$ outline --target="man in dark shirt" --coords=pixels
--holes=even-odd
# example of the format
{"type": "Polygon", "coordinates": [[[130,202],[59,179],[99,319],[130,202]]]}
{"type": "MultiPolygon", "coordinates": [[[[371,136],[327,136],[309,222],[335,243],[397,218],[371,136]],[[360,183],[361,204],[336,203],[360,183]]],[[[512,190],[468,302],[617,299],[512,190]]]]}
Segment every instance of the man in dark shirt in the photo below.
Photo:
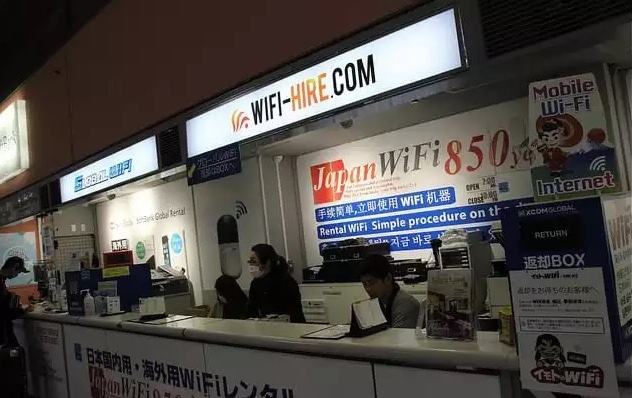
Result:
{"type": "Polygon", "coordinates": [[[25,267],[23,258],[15,256],[6,260],[0,271],[0,346],[17,346],[18,344],[13,331],[13,320],[24,311],[19,302],[19,297],[13,293],[8,291],[5,283],[7,279],[13,279],[21,273],[28,272],[25,267]]]}
{"type": "Polygon", "coordinates": [[[384,256],[375,254],[371,255],[364,259],[361,274],[361,280],[366,291],[370,297],[379,299],[380,304],[385,317],[389,325],[394,328],[416,328],[420,309],[420,304],[413,296],[402,290],[394,280],[388,259],[384,256]]]}

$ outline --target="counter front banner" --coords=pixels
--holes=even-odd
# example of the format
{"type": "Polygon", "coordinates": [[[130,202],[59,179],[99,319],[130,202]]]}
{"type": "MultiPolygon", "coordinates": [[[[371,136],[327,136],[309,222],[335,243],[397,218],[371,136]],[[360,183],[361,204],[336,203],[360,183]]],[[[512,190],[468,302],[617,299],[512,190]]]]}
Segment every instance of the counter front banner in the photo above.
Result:
{"type": "Polygon", "coordinates": [[[373,377],[370,363],[336,360],[205,344],[203,350],[200,343],[65,325],[65,336],[69,383],[72,397],[91,398],[148,396],[153,398],[204,397],[229,398],[252,397],[303,398],[344,398],[352,396],[366,397],[373,396],[373,377]]]}

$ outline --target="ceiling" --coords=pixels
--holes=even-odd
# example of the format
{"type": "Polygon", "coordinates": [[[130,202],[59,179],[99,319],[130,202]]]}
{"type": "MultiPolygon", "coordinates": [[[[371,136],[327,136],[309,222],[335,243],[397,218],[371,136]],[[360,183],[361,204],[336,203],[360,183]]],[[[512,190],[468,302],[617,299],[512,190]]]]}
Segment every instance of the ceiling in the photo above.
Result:
{"type": "Polygon", "coordinates": [[[10,95],[24,81],[37,70],[75,34],[84,24],[101,10],[111,0],[0,0],[0,102],[10,95]]]}

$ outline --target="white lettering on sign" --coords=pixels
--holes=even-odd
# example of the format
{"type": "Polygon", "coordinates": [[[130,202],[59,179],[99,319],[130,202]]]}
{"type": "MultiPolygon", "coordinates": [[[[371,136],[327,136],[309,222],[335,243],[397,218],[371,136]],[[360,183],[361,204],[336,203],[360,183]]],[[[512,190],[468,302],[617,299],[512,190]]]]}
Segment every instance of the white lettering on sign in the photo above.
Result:
{"type": "Polygon", "coordinates": [[[568,230],[555,230],[551,231],[543,231],[535,232],[534,234],[535,238],[540,239],[560,238],[564,237],[568,237],[568,230]]]}
{"type": "Polygon", "coordinates": [[[565,267],[570,268],[581,267],[585,266],[585,253],[573,254],[568,253],[566,254],[542,255],[534,256],[527,256],[523,257],[523,265],[526,270],[533,270],[565,267]]]}
{"type": "Polygon", "coordinates": [[[560,205],[546,207],[537,207],[533,208],[521,209],[518,213],[519,217],[527,217],[535,215],[555,214],[560,213],[574,212],[576,210],[572,204],[564,204],[560,205]]]}
{"type": "Polygon", "coordinates": [[[61,202],[65,203],[83,197],[148,174],[158,170],[158,159],[155,135],[130,146],[60,178],[61,202]]]}
{"type": "Polygon", "coordinates": [[[454,9],[450,9],[339,55],[228,102],[192,119],[187,122],[187,142],[188,156],[192,157],[240,141],[296,124],[391,91],[462,68],[464,64],[462,59],[458,28],[454,9]]]}
{"type": "Polygon", "coordinates": [[[541,180],[536,180],[537,191],[539,196],[553,195],[586,191],[599,190],[608,188],[612,188],[616,186],[616,181],[614,176],[610,171],[606,171],[601,175],[592,176],[573,179],[563,180],[558,177],[554,179],[550,182],[546,182],[541,180]]]}

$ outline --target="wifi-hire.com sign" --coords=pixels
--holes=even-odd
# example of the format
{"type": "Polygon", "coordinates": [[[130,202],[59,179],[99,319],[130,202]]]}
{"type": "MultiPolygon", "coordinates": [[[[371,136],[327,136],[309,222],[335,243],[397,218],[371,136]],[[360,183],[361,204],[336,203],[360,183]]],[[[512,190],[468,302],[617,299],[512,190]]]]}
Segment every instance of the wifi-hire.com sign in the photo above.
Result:
{"type": "Polygon", "coordinates": [[[208,152],[194,157],[187,160],[187,177],[188,185],[194,185],[223,178],[232,175],[241,173],[242,170],[239,144],[231,144],[231,145],[208,152]]]}

